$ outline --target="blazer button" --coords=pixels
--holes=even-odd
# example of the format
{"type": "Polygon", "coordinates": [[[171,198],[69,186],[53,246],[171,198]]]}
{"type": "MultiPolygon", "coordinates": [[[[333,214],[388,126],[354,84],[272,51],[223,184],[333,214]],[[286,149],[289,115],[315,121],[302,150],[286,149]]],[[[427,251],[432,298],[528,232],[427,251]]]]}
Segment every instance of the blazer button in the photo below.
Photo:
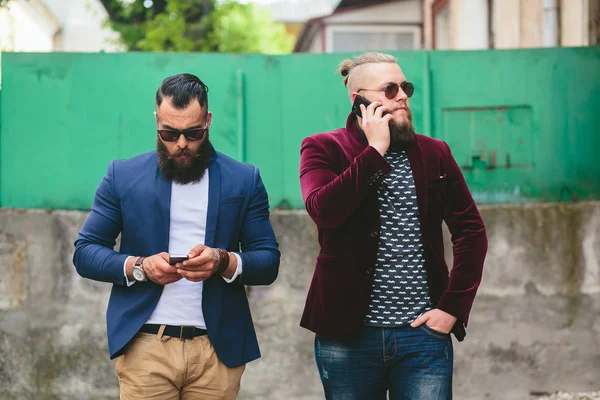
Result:
{"type": "Polygon", "coordinates": [[[376,237],[378,236],[378,232],[377,231],[373,231],[372,233],[371,231],[371,235],[372,237],[376,237]]]}
{"type": "Polygon", "coordinates": [[[368,268],[367,271],[366,271],[368,275],[372,275],[373,273],[373,268],[368,268]]]}

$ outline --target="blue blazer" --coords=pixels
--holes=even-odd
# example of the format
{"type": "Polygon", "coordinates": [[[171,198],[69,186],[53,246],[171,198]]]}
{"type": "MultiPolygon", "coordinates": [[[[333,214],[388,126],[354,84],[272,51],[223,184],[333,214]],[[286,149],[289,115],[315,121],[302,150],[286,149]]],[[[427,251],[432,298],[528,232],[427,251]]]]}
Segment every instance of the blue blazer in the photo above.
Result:
{"type": "MultiPolygon", "coordinates": [[[[127,160],[112,161],[96,192],[91,212],[85,222],[75,243],[74,264],[81,277],[113,283],[106,316],[109,351],[111,360],[122,354],[125,347],[147,320],[157,305],[164,286],[149,281],[136,283],[127,288],[123,267],[124,262],[129,255],[146,256],[168,251],[170,218],[171,181],[166,180],[160,172],[156,152],[149,152],[127,160]],[[113,251],[119,233],[121,237],[120,252],[113,251]]],[[[202,308],[210,340],[220,360],[229,367],[238,366],[259,358],[260,353],[244,285],[269,285],[277,278],[280,259],[280,253],[269,218],[268,196],[257,168],[234,160],[214,150],[209,163],[209,194],[205,245],[240,252],[244,272],[232,283],[227,283],[218,275],[204,281],[202,308]]]]}

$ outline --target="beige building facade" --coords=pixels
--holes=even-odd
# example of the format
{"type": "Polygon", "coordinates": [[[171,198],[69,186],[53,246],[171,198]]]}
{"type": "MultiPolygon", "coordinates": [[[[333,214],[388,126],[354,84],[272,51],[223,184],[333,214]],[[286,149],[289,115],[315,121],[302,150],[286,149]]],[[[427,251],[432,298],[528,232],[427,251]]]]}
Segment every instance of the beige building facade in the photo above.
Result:
{"type": "Polygon", "coordinates": [[[125,50],[117,43],[119,35],[106,26],[108,14],[101,2],[96,0],[11,0],[6,7],[0,8],[0,51],[29,52],[51,52],[58,51],[77,52],[120,51],[125,50]]]}
{"type": "Polygon", "coordinates": [[[598,38],[600,10],[600,0],[423,0],[424,13],[424,48],[431,49],[472,50],[493,48],[500,49],[570,46],[587,46],[599,44],[598,38]]]}

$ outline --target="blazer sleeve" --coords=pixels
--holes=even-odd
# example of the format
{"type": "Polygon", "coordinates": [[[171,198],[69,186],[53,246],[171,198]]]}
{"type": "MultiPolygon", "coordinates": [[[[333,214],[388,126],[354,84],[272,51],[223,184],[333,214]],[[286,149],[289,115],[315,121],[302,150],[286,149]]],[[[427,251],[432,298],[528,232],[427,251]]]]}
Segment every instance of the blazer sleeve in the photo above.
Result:
{"type": "Polygon", "coordinates": [[[463,322],[466,326],[471,308],[482,277],[483,267],[488,245],[485,226],[460,169],[452,155],[449,146],[444,142],[446,155],[444,163],[448,180],[446,194],[447,198],[444,210],[444,219],[451,234],[453,246],[453,265],[450,272],[448,287],[439,300],[437,308],[447,312],[463,322]]]}
{"type": "Polygon", "coordinates": [[[91,212],[84,223],[74,244],[75,248],[73,262],[78,273],[83,277],[98,281],[111,282],[122,286],[126,285],[123,266],[128,255],[119,253],[113,250],[118,236],[122,228],[122,219],[119,199],[115,190],[114,162],[110,162],[107,172],[101,181],[96,191],[91,212]]]}
{"type": "Polygon", "coordinates": [[[247,211],[242,225],[240,238],[241,250],[240,256],[242,260],[243,270],[240,279],[240,283],[246,285],[268,285],[274,282],[277,277],[280,263],[280,254],[273,229],[269,219],[269,209],[268,196],[258,170],[255,166],[253,184],[247,211]]]}
{"type": "Polygon", "coordinates": [[[374,185],[380,177],[390,172],[391,167],[384,157],[370,145],[355,158],[347,169],[338,174],[332,164],[332,158],[325,146],[314,137],[306,137],[301,144],[300,177],[301,188],[306,210],[318,227],[328,229],[334,229],[343,223],[362,202],[376,185],[374,185]]]}

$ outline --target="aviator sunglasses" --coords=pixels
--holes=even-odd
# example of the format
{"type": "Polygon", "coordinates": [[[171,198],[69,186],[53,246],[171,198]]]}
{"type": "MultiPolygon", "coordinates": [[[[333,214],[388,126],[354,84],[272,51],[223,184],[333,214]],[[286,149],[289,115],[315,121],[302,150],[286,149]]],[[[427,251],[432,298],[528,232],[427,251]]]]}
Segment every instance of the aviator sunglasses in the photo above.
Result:
{"type": "Polygon", "coordinates": [[[407,81],[405,81],[400,84],[394,83],[390,83],[383,89],[360,89],[356,92],[365,91],[379,91],[379,92],[383,91],[387,99],[393,99],[398,95],[400,87],[409,99],[414,93],[414,85],[407,81]]]}
{"type": "MultiPolygon", "coordinates": [[[[204,136],[208,129],[207,125],[206,123],[205,127],[192,128],[184,130],[168,129],[157,129],[157,131],[162,140],[166,142],[176,142],[183,133],[187,141],[196,141],[201,140],[204,136]]],[[[156,121],[158,125],[158,117],[155,112],[156,121]]]]}

